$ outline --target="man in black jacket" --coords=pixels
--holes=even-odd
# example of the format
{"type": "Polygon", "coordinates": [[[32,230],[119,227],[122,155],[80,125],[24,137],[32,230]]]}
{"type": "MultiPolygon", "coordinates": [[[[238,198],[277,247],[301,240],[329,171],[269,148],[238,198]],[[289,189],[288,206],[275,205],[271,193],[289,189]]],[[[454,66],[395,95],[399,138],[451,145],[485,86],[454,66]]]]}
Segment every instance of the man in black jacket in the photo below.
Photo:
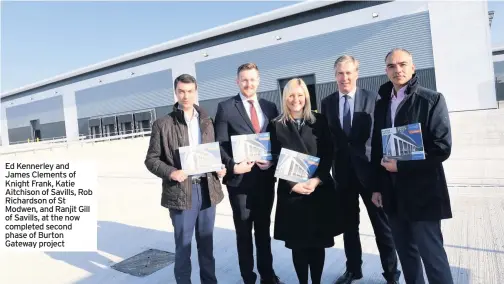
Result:
{"type": "Polygon", "coordinates": [[[446,102],[442,94],[420,86],[410,52],[403,49],[394,49],[386,55],[386,72],[390,81],[381,86],[379,91],[380,99],[376,104],[374,131],[372,145],[372,163],[376,166],[378,187],[372,198],[374,204],[379,207],[383,207],[388,214],[396,247],[403,270],[405,279],[408,284],[423,284],[424,282],[422,263],[423,262],[429,283],[438,283],[449,284],[453,282],[446,253],[444,249],[441,228],[441,220],[451,218],[452,214],[448,189],[442,164],[450,156],[452,143],[449,117],[446,102]],[[391,159],[382,159],[382,146],[381,129],[406,125],[414,123],[421,123],[425,160],[401,161],[391,159]]]}
{"type": "Polygon", "coordinates": [[[197,85],[194,77],[184,73],[175,79],[174,86],[178,102],[174,106],[173,111],[167,115],[158,119],[153,123],[149,146],[145,161],[145,165],[150,172],[162,179],[162,192],[161,205],[169,210],[174,229],[175,247],[176,245],[174,272],[177,284],[191,284],[191,244],[193,233],[196,229],[196,239],[198,247],[198,257],[201,283],[210,284],[217,283],[215,272],[215,260],[213,254],[213,234],[216,210],[216,205],[222,201],[224,196],[219,178],[227,172],[225,168],[217,172],[188,176],[182,168],[178,149],[183,146],[194,146],[200,144],[215,142],[213,123],[207,113],[201,108],[195,104],[197,85]]]}
{"type": "Polygon", "coordinates": [[[377,208],[371,201],[374,171],[371,162],[371,143],[374,111],[378,93],[357,87],[357,81],[359,69],[359,62],[353,56],[343,55],[338,58],[334,65],[336,81],[338,86],[338,91],[322,100],[322,113],[326,115],[335,145],[332,173],[338,190],[344,193],[346,206],[345,218],[347,222],[347,228],[343,234],[345,254],[347,258],[345,273],[337,279],[336,284],[348,284],[355,280],[363,277],[361,268],[362,264],[362,251],[359,233],[360,214],[359,201],[361,195],[372,225],[381,259],[384,277],[388,283],[397,283],[400,273],[397,268],[397,258],[391,231],[385,212],[381,208],[377,208]]]}

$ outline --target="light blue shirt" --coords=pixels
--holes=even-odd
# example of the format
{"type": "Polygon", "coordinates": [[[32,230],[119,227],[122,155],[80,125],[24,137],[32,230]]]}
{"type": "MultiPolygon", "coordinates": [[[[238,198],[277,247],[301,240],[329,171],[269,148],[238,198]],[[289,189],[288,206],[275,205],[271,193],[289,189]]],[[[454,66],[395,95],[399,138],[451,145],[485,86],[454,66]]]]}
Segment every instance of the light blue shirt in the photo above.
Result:
{"type": "MultiPolygon", "coordinates": [[[[354,105],[356,90],[353,90],[347,94],[348,98],[348,102],[350,107],[351,119],[350,125],[352,126],[353,119],[354,113],[354,105]]],[[[339,93],[339,117],[341,126],[343,129],[343,117],[345,98],[342,96],[346,95],[340,92],[339,93]]]]}
{"type": "Polygon", "coordinates": [[[405,91],[407,87],[408,86],[405,86],[399,90],[396,95],[394,87],[392,90],[391,97],[391,105],[390,103],[391,115],[392,127],[395,127],[394,122],[398,106],[404,99],[405,95],[405,91]]]}

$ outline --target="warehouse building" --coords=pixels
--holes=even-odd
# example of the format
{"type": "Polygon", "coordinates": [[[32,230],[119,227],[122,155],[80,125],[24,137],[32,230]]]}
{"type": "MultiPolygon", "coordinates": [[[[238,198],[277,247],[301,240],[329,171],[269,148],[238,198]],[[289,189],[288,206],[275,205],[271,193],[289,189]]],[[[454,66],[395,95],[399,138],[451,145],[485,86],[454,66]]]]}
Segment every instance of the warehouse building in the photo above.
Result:
{"type": "Polygon", "coordinates": [[[64,74],[2,94],[1,103],[1,143],[5,145],[36,140],[93,138],[149,130],[152,122],[170,111],[175,102],[173,79],[184,72],[194,75],[198,81],[198,101],[211,115],[215,114],[217,103],[237,94],[238,90],[235,80],[237,67],[244,62],[254,62],[259,66],[261,78],[260,96],[276,103],[280,110],[280,92],[291,77],[302,77],[307,83],[312,96],[314,110],[318,109],[322,99],[336,90],[333,66],[335,59],[342,54],[350,54],[360,60],[359,86],[375,90],[386,80],[384,58],[387,52],[396,46],[411,50],[421,84],[444,93],[450,111],[480,110],[497,107],[496,90],[487,5],[486,1],[462,2],[440,1],[424,2],[418,1],[366,2],[344,1],[310,1],[300,3],[161,44],[64,74]]]}
{"type": "Polygon", "coordinates": [[[493,61],[494,67],[496,96],[498,101],[503,102],[504,102],[504,46],[499,46],[501,47],[495,47],[492,52],[493,56],[493,61]]]}

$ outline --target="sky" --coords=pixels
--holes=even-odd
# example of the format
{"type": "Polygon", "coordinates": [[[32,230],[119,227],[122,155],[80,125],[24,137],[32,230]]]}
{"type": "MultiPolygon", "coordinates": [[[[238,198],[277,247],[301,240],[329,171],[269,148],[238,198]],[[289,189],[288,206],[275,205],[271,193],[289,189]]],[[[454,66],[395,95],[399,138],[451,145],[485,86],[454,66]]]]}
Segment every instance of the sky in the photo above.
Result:
{"type": "MultiPolygon", "coordinates": [[[[200,2],[183,2],[161,1],[149,2],[113,1],[109,2],[95,1],[91,2],[59,1],[46,2],[38,1],[31,2],[23,1],[1,1],[0,57],[1,64],[0,92],[4,92],[112,58],[171,40],[296,3],[287,1],[217,2],[204,1],[200,2]]],[[[494,10],[495,14],[492,24],[492,44],[497,45],[504,45],[504,2],[489,1],[489,10],[494,10]]]]}

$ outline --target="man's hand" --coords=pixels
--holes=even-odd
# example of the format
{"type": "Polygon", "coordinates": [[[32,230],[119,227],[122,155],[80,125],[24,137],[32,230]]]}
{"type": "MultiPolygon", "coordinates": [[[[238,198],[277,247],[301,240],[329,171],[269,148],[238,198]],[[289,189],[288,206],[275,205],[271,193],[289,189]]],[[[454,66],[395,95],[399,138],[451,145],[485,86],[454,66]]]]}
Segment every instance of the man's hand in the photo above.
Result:
{"type": "Polygon", "coordinates": [[[397,172],[397,160],[393,159],[382,159],[381,164],[381,165],[386,168],[387,171],[392,172],[397,172]]]}
{"type": "Polygon", "coordinates": [[[221,170],[216,172],[219,178],[221,178],[225,176],[227,171],[225,166],[223,165],[222,164],[222,168],[221,170]]]}
{"type": "Polygon", "coordinates": [[[170,174],[170,178],[178,182],[183,182],[187,177],[187,175],[182,171],[184,170],[176,170],[170,174]]]}
{"type": "Polygon", "coordinates": [[[240,163],[234,165],[234,174],[243,174],[251,171],[251,169],[254,165],[255,164],[254,161],[244,161],[240,163]]]}
{"type": "Polygon", "coordinates": [[[313,191],[313,190],[307,187],[307,183],[303,182],[299,183],[298,183],[292,188],[292,192],[293,191],[299,194],[308,195],[312,193],[313,191]]]}
{"type": "Polygon", "coordinates": [[[256,163],[261,170],[265,170],[269,169],[272,165],[271,161],[265,160],[259,160],[257,161],[256,162],[256,163]]]}
{"type": "Polygon", "coordinates": [[[382,198],[382,196],[380,192],[374,192],[372,195],[372,201],[375,205],[376,206],[380,208],[383,207],[382,198]]]}

